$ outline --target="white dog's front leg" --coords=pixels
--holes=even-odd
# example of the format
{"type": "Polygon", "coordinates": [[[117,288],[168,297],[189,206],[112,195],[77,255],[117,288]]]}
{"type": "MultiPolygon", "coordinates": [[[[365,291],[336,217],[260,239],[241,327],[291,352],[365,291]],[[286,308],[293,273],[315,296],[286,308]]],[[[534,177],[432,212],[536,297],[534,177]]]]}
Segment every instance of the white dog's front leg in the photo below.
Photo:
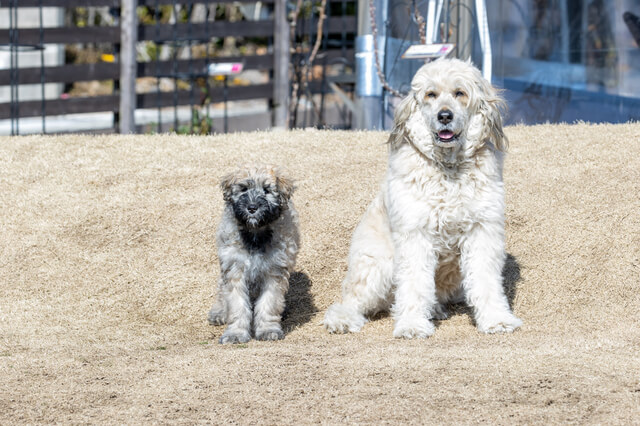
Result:
{"type": "Polygon", "coordinates": [[[220,339],[220,343],[244,343],[249,341],[251,337],[251,321],[252,317],[251,304],[247,286],[244,279],[242,271],[233,271],[225,276],[224,291],[227,313],[227,321],[228,325],[220,339]]]}
{"type": "Polygon", "coordinates": [[[503,280],[502,273],[505,258],[503,230],[500,224],[484,224],[475,226],[468,234],[464,244],[461,248],[461,270],[463,277],[462,285],[465,291],[467,302],[474,309],[476,325],[480,331],[486,333],[511,332],[522,325],[522,321],[511,312],[502,284],[503,280]]]}
{"type": "Polygon", "coordinates": [[[432,246],[422,232],[415,231],[410,234],[402,234],[394,235],[394,281],[396,285],[395,302],[392,308],[392,313],[395,321],[393,335],[397,338],[426,338],[434,333],[435,328],[431,320],[431,314],[432,308],[437,302],[435,287],[435,281],[436,257],[432,246]]]}
{"type": "Polygon", "coordinates": [[[283,338],[284,334],[281,327],[281,316],[285,306],[285,297],[288,287],[288,273],[283,273],[283,275],[277,276],[266,276],[263,286],[262,292],[256,302],[254,310],[254,319],[255,337],[259,340],[278,340],[283,338]]]}

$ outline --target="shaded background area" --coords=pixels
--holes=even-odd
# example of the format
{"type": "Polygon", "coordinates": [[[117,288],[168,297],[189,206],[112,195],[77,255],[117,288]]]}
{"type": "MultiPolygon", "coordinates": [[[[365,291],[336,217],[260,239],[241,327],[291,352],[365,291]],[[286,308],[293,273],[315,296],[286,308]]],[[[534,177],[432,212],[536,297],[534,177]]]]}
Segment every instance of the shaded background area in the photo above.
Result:
{"type": "Polygon", "coordinates": [[[511,112],[508,118],[508,123],[574,122],[578,120],[597,122],[623,122],[640,119],[640,0],[605,1],[601,0],[559,0],[532,2],[517,0],[502,0],[497,2],[487,2],[494,45],[496,49],[494,83],[504,88],[511,112]]]}
{"type": "MultiPolygon", "coordinates": [[[[523,123],[528,124],[584,121],[621,123],[640,119],[640,0],[554,0],[540,1],[518,0],[495,0],[486,2],[488,30],[491,42],[492,83],[503,89],[510,108],[505,120],[509,124],[523,123]]],[[[407,93],[412,76],[425,61],[403,59],[402,55],[411,44],[425,43],[419,31],[428,15],[429,1],[388,0],[388,19],[386,27],[384,57],[384,71],[392,89],[407,93]]],[[[478,13],[473,0],[445,1],[439,19],[433,42],[456,44],[452,56],[471,60],[480,69],[483,65],[483,51],[479,35],[478,13]]],[[[390,92],[385,92],[386,109],[385,128],[391,126],[394,107],[398,100],[390,92]]]]}
{"type": "Polygon", "coordinates": [[[386,165],[385,132],[306,131],[233,134],[213,137],[155,136],[35,136],[0,139],[0,221],[3,243],[0,248],[0,423],[140,423],[167,422],[310,423],[377,422],[426,423],[634,423],[640,415],[640,255],[640,163],[639,124],[597,125],[578,124],[506,127],[511,146],[505,167],[508,264],[504,273],[515,313],[525,321],[522,329],[511,335],[480,335],[465,308],[440,323],[434,337],[417,342],[392,339],[392,320],[386,315],[369,322],[358,335],[328,335],[319,324],[325,309],[339,298],[350,237],[364,210],[378,190],[386,165]],[[224,347],[216,343],[224,328],[209,326],[206,320],[218,275],[214,233],[223,208],[217,180],[240,163],[262,161],[283,165],[296,180],[294,200],[301,218],[302,246],[292,285],[285,340],[224,347]]]}

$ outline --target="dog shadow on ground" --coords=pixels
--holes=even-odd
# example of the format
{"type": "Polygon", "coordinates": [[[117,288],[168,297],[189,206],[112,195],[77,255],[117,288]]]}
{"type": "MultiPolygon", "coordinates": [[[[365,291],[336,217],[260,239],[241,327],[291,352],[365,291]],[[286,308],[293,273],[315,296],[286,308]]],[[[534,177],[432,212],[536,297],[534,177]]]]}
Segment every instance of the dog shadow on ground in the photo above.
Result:
{"type": "MultiPolygon", "coordinates": [[[[513,308],[513,301],[514,301],[517,289],[517,285],[521,278],[520,265],[515,257],[507,252],[505,264],[502,272],[503,280],[503,289],[508,301],[510,308],[513,308]]],[[[467,315],[473,318],[473,310],[465,303],[460,303],[458,304],[450,305],[448,306],[450,317],[457,315],[467,315]]],[[[441,321],[433,321],[437,326],[441,321]]]]}
{"type": "Polygon", "coordinates": [[[311,282],[308,276],[302,272],[293,272],[289,279],[289,290],[286,296],[286,306],[282,318],[282,323],[283,331],[287,334],[302,325],[310,321],[313,316],[318,310],[314,302],[314,298],[311,292],[311,282]]]}
{"type": "Polygon", "coordinates": [[[517,289],[517,285],[521,278],[521,270],[520,265],[515,257],[511,254],[507,254],[505,265],[503,269],[503,287],[509,303],[509,307],[513,308],[513,301],[514,301],[517,289]]]}

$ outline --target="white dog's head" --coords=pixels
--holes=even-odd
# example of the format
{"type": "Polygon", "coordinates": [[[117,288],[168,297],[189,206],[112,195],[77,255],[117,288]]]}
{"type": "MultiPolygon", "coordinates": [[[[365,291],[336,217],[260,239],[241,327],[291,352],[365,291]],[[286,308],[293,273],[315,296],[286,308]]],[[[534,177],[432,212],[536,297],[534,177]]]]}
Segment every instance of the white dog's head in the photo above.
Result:
{"type": "Polygon", "coordinates": [[[406,142],[411,143],[426,156],[432,158],[438,152],[449,157],[451,153],[462,152],[470,155],[485,144],[491,143],[500,151],[506,151],[508,142],[503,132],[500,108],[504,106],[504,102],[495,89],[482,76],[479,70],[469,63],[456,59],[440,59],[424,65],[417,72],[412,81],[410,93],[401,102],[395,111],[394,126],[390,140],[392,147],[397,147],[406,142]]]}

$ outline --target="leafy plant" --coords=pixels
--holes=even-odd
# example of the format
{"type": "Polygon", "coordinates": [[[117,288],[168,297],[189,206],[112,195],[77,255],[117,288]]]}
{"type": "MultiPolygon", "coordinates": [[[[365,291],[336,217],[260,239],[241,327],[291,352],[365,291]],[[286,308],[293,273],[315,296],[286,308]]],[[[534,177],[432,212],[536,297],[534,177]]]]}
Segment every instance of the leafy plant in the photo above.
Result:
{"type": "Polygon", "coordinates": [[[208,115],[202,114],[200,108],[194,107],[192,110],[192,118],[190,123],[180,126],[174,131],[178,134],[184,134],[205,135],[211,133],[213,121],[208,115]]]}

